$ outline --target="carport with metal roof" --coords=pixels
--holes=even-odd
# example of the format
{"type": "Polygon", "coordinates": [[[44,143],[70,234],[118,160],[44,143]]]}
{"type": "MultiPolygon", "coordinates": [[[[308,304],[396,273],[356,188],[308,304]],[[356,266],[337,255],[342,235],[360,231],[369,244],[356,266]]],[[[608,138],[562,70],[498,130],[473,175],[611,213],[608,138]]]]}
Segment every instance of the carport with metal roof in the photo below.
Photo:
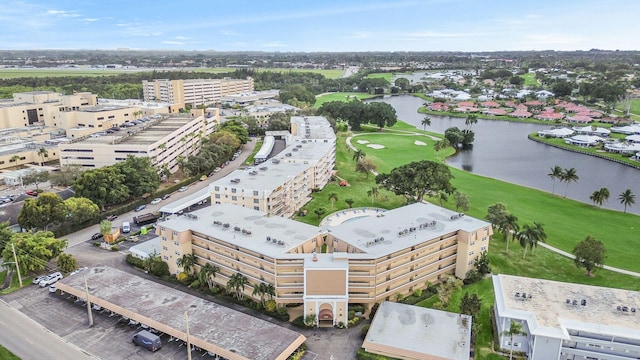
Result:
{"type": "Polygon", "coordinates": [[[211,195],[209,191],[208,187],[207,187],[193,194],[186,196],[168,204],[160,208],[159,211],[163,214],[175,214],[197,204],[206,200],[210,199],[211,195]]]}

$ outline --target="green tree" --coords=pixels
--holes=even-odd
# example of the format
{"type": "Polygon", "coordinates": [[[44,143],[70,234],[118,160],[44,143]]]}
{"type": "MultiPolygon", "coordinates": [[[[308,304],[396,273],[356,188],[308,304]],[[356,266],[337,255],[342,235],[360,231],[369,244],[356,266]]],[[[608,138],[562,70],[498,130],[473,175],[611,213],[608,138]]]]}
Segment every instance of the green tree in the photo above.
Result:
{"type": "Polygon", "coordinates": [[[48,158],[49,155],[48,151],[44,148],[40,148],[38,151],[38,155],[41,159],[41,161],[40,165],[43,166],[46,158],[48,158]]]}
{"type": "Polygon", "coordinates": [[[533,226],[526,224],[523,226],[521,231],[517,234],[520,244],[524,249],[523,256],[523,260],[526,256],[527,248],[531,248],[532,250],[536,247],[538,242],[543,242],[546,240],[547,236],[543,228],[542,224],[534,222],[533,226]]]}
{"type": "Polygon", "coordinates": [[[574,261],[577,267],[583,267],[587,271],[586,275],[592,278],[594,269],[603,266],[604,261],[606,258],[606,249],[603,243],[589,235],[582,241],[575,246],[572,253],[575,256],[574,261]]]}
{"type": "Polygon", "coordinates": [[[372,159],[368,158],[364,158],[356,163],[356,172],[362,173],[365,174],[367,179],[368,179],[370,174],[373,172],[377,171],[377,166],[376,164],[372,159]]]}
{"type": "Polygon", "coordinates": [[[598,190],[593,192],[591,196],[590,195],[590,199],[596,206],[597,204],[599,208],[606,200],[607,202],[610,195],[609,190],[606,188],[601,188],[598,190]]]}
{"type": "Polygon", "coordinates": [[[404,91],[406,91],[409,89],[410,85],[410,81],[406,78],[400,77],[402,78],[397,78],[394,83],[395,86],[398,87],[404,91]]]}
{"type": "Polygon", "coordinates": [[[509,359],[511,360],[513,359],[513,355],[514,339],[515,336],[525,335],[527,334],[523,331],[523,327],[521,323],[516,322],[512,320],[509,329],[504,331],[499,334],[502,336],[509,336],[510,342],[510,350],[509,359]]]}
{"type": "Polygon", "coordinates": [[[117,163],[114,167],[118,171],[124,176],[124,183],[128,189],[129,197],[136,198],[148,193],[155,193],[160,183],[160,178],[156,169],[151,164],[149,157],[140,157],[128,155],[125,161],[117,163]]]}
{"type": "Polygon", "coordinates": [[[462,281],[453,276],[449,276],[438,286],[437,290],[439,301],[443,308],[447,308],[452,295],[459,289],[461,288],[463,284],[462,281]]]}
{"type": "Polygon", "coordinates": [[[579,180],[579,176],[577,174],[577,170],[574,168],[570,168],[568,169],[564,169],[563,174],[562,173],[560,180],[566,182],[565,196],[564,194],[565,199],[567,194],[569,183],[572,182],[576,182],[579,180]]]}
{"type": "Polygon", "coordinates": [[[249,140],[248,131],[243,124],[238,121],[232,120],[223,123],[218,126],[218,131],[223,130],[231,132],[235,134],[237,138],[242,144],[246,144],[249,140]]]}
{"type": "Polygon", "coordinates": [[[379,194],[379,189],[376,185],[369,190],[367,192],[367,196],[370,196],[372,205],[373,205],[374,201],[374,200],[379,194]]]}
{"type": "Polygon", "coordinates": [[[301,84],[292,84],[284,87],[280,90],[279,95],[280,101],[289,105],[294,98],[298,101],[303,102],[308,106],[312,106],[316,103],[316,98],[314,93],[301,84]]]}
{"type": "Polygon", "coordinates": [[[241,145],[240,141],[235,133],[225,130],[219,130],[210,135],[210,140],[214,143],[220,145],[225,145],[233,149],[238,149],[241,145]]]}
{"type": "Polygon", "coordinates": [[[207,284],[209,289],[213,288],[215,276],[220,271],[219,267],[207,262],[204,266],[201,267],[198,273],[198,280],[203,284],[207,284]]]}
{"type": "Polygon", "coordinates": [[[316,208],[314,211],[315,215],[316,213],[317,216],[319,220],[326,211],[323,207],[319,207],[321,208],[316,208]]]}
{"type": "Polygon", "coordinates": [[[63,253],[58,256],[58,257],[56,261],[56,265],[61,271],[65,273],[69,273],[73,271],[78,268],[77,262],[73,255],[67,253],[63,253]]]}
{"type": "Polygon", "coordinates": [[[386,103],[382,102],[373,102],[365,105],[364,112],[364,120],[369,123],[377,125],[380,130],[385,127],[392,127],[397,121],[397,115],[395,109],[390,105],[386,103]]]}
{"type": "Polygon", "coordinates": [[[353,159],[356,163],[360,161],[365,158],[366,154],[365,152],[359,149],[355,151],[353,155],[353,159]]]}
{"type": "Polygon", "coordinates": [[[476,293],[470,295],[466,291],[461,300],[460,307],[460,313],[472,316],[473,318],[477,317],[480,311],[482,304],[481,300],[476,293]]]}
{"type": "Polygon", "coordinates": [[[63,200],[56,193],[44,193],[39,195],[36,199],[29,199],[25,200],[24,204],[18,216],[18,222],[22,228],[31,230],[36,229],[47,231],[49,226],[61,223],[65,220],[68,213],[68,210],[63,200]]]}
{"type": "Polygon", "coordinates": [[[505,238],[506,244],[506,252],[508,255],[509,249],[509,243],[513,240],[513,235],[518,233],[519,229],[518,218],[514,215],[510,213],[507,213],[502,220],[499,226],[503,233],[505,238]]]}
{"type": "Polygon", "coordinates": [[[39,190],[39,184],[43,183],[49,180],[50,177],[50,173],[46,171],[32,171],[27,174],[22,176],[22,181],[24,185],[27,185],[34,184],[37,190],[39,190]]]}
{"type": "Polygon", "coordinates": [[[392,169],[390,173],[383,173],[376,176],[376,183],[385,189],[390,191],[398,195],[402,195],[409,201],[421,201],[426,194],[436,194],[441,191],[447,194],[452,194],[455,190],[450,181],[453,177],[448,167],[442,163],[426,160],[414,162],[392,169]]]}
{"type": "Polygon", "coordinates": [[[338,194],[335,192],[331,192],[328,196],[328,198],[331,203],[332,207],[332,212],[334,208],[334,204],[338,199],[338,194]]]}
{"type": "Polygon", "coordinates": [[[491,273],[490,260],[489,256],[487,251],[483,251],[479,257],[474,260],[474,266],[479,274],[484,275],[491,273]]]}
{"type": "Polygon", "coordinates": [[[0,254],[4,251],[6,244],[10,242],[12,235],[15,233],[10,229],[10,225],[9,221],[5,221],[0,223],[0,254]]]}
{"type": "Polygon", "coordinates": [[[429,116],[425,116],[421,121],[421,125],[423,125],[423,130],[426,131],[426,127],[429,126],[431,126],[431,118],[429,116]]]}
{"type": "Polygon", "coordinates": [[[112,225],[111,221],[107,220],[104,220],[100,222],[99,226],[99,230],[100,234],[104,235],[108,235],[112,233],[112,225]]]}
{"type": "Polygon", "coordinates": [[[624,212],[626,213],[627,208],[628,206],[632,206],[635,202],[635,196],[630,189],[627,189],[621,193],[618,198],[619,202],[624,205],[624,212]]]}
{"type": "Polygon", "coordinates": [[[243,294],[245,286],[249,284],[248,280],[245,276],[240,273],[235,273],[237,274],[231,275],[226,285],[227,292],[235,292],[235,297],[239,300],[243,300],[243,294]]]}
{"type": "Polygon", "coordinates": [[[444,135],[445,139],[447,139],[449,143],[452,147],[456,148],[463,143],[464,139],[464,135],[460,129],[456,127],[451,127],[447,129],[446,128],[444,135]]]}
{"type": "Polygon", "coordinates": [[[345,198],[345,203],[350,207],[348,208],[352,208],[353,204],[355,203],[354,199],[348,198],[346,200],[345,198]]]}
{"type": "Polygon", "coordinates": [[[75,180],[79,177],[83,170],[82,165],[72,164],[70,165],[65,165],[61,166],[60,170],[53,172],[49,174],[49,180],[52,185],[56,185],[68,187],[74,184],[75,180]]]}
{"type": "Polygon", "coordinates": [[[74,185],[74,189],[77,197],[84,197],[91,200],[103,210],[108,205],[120,203],[126,200],[129,196],[129,190],[125,184],[125,176],[113,167],[108,166],[103,168],[88,170],[82,173],[76,180],[74,185]]]}
{"type": "Polygon", "coordinates": [[[100,211],[99,207],[95,204],[89,199],[80,197],[72,197],[63,201],[68,211],[67,218],[68,221],[75,225],[85,223],[96,218],[100,211]]]}
{"type": "Polygon", "coordinates": [[[555,180],[558,179],[562,180],[563,174],[563,170],[560,166],[556,165],[557,166],[552,167],[550,173],[547,175],[551,178],[552,182],[552,195],[556,194],[555,193],[555,180]]]}
{"type": "Polygon", "coordinates": [[[194,269],[197,262],[197,258],[196,258],[195,254],[184,254],[183,256],[176,261],[176,264],[183,269],[184,272],[190,275],[192,274],[193,269],[194,269]]]}
{"type": "Polygon", "coordinates": [[[434,151],[438,152],[451,146],[451,145],[448,139],[445,138],[445,139],[438,141],[434,144],[434,151]]]}
{"type": "Polygon", "coordinates": [[[471,129],[472,126],[478,122],[478,118],[477,115],[472,114],[468,114],[465,120],[465,124],[467,127],[467,129],[471,129]]]}
{"type": "Polygon", "coordinates": [[[469,198],[467,194],[464,194],[458,191],[457,190],[454,194],[455,203],[456,209],[456,211],[460,211],[461,208],[464,211],[468,211],[470,207],[470,202],[469,198]]]}
{"type": "MultiPolygon", "coordinates": [[[[23,274],[43,270],[48,262],[62,253],[67,246],[67,240],[57,240],[53,233],[48,231],[39,231],[34,233],[26,232],[13,234],[11,239],[3,251],[2,256],[5,260],[13,258],[12,243],[15,248],[16,255],[20,269],[23,274]]],[[[5,266],[15,269],[15,264],[5,264],[5,266]]]]}

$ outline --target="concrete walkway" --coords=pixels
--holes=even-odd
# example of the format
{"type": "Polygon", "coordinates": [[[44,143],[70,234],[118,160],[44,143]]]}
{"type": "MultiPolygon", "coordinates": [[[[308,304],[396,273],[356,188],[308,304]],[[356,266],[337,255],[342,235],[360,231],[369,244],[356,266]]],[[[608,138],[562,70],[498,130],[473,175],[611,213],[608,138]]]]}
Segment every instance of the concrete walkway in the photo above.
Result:
{"type": "MultiPolygon", "coordinates": [[[[575,255],[572,254],[554,247],[545,243],[538,242],[537,244],[543,247],[556,253],[571,259],[575,259],[575,255]]],[[[603,268],[617,273],[628,275],[640,278],[640,273],[627,270],[613,267],[604,264],[603,268]]]]}

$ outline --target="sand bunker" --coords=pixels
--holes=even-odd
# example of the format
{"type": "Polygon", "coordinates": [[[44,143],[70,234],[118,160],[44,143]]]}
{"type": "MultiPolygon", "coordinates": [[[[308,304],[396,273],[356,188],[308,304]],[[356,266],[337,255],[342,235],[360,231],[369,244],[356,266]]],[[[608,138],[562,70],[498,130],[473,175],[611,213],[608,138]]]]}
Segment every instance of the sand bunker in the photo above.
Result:
{"type": "Polygon", "coordinates": [[[422,146],[426,146],[427,144],[425,142],[419,141],[414,141],[414,145],[422,146]]]}
{"type": "Polygon", "coordinates": [[[374,149],[382,149],[386,147],[384,145],[376,144],[368,144],[367,147],[374,149]]]}
{"type": "Polygon", "coordinates": [[[367,140],[357,140],[357,143],[360,144],[367,144],[370,142],[367,140]]]}

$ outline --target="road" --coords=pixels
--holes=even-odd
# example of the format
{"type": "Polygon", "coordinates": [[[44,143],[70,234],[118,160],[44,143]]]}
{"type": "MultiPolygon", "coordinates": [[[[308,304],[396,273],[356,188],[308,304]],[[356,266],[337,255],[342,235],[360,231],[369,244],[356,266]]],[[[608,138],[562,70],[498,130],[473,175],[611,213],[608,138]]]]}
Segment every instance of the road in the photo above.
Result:
{"type": "Polygon", "coordinates": [[[5,302],[0,300],[0,343],[17,356],[23,360],[36,359],[72,359],[85,360],[98,359],[75,346],[63,340],[58,336],[48,330],[5,302]]]}

